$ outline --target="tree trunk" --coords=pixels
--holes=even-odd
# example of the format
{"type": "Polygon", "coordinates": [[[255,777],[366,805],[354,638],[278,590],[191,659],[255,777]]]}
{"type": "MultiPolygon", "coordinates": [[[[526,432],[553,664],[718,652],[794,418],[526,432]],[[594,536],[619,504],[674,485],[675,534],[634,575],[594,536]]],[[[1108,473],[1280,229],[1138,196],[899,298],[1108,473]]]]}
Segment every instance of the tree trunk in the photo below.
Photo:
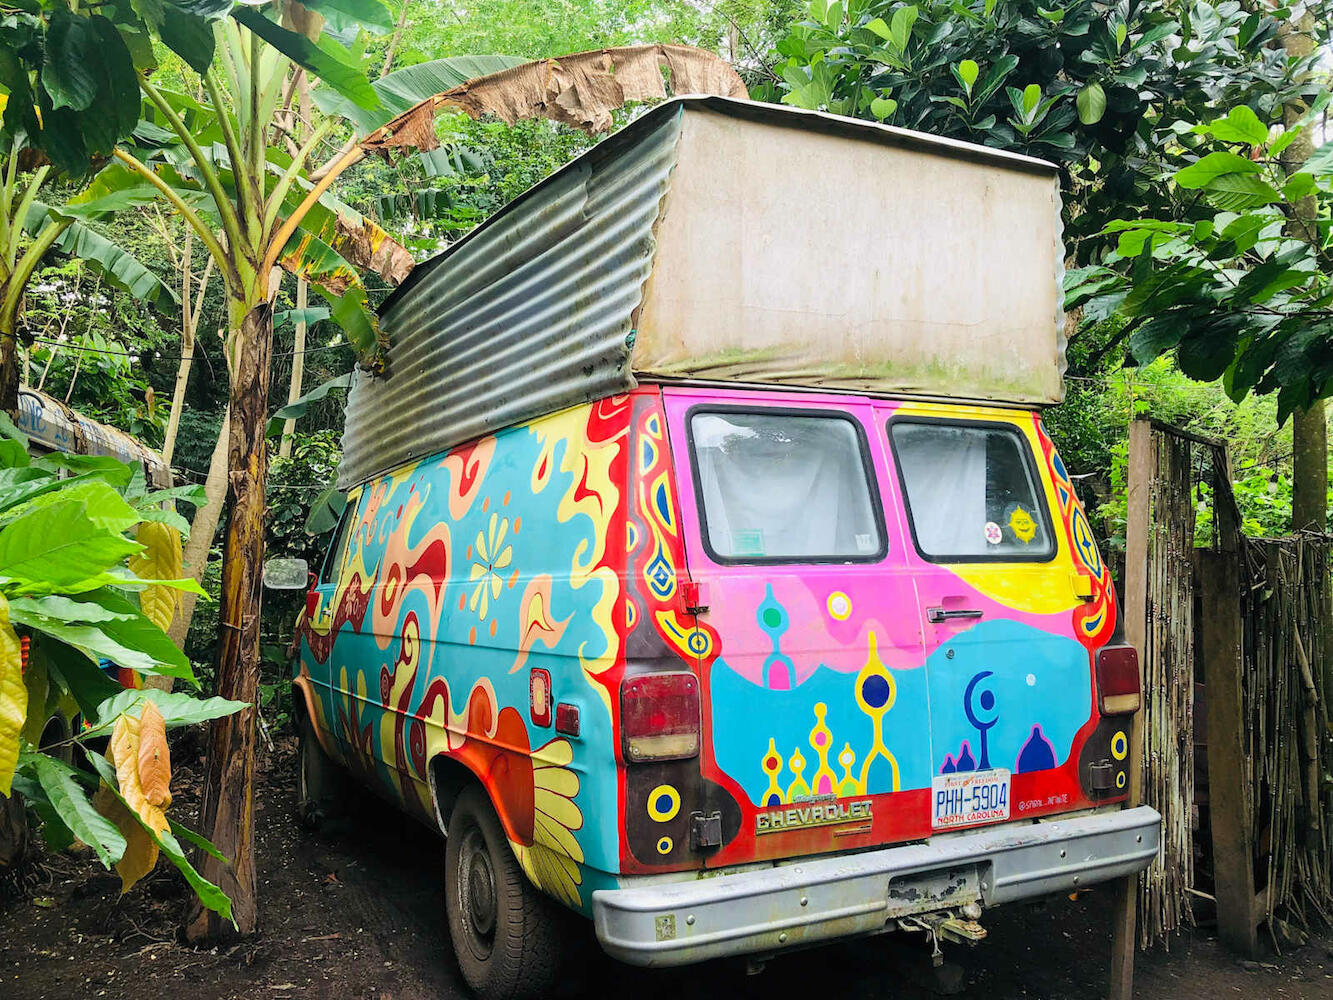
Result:
{"type": "Polygon", "coordinates": [[[0,330],[0,409],[17,421],[18,416],[19,376],[17,340],[14,331],[0,330]]]}
{"type": "MultiPolygon", "coordinates": [[[[206,503],[195,512],[183,555],[184,566],[187,574],[198,582],[202,581],[212,544],[227,497],[227,465],[229,446],[229,408],[224,415],[210,463],[205,485],[206,503]]],[[[167,632],[176,646],[183,647],[191,622],[198,595],[184,591],[178,612],[167,632]]]]}
{"type": "MultiPolygon", "coordinates": [[[[293,352],[293,362],[287,403],[293,403],[300,397],[303,383],[307,325],[303,319],[295,324],[293,352]]],[[[308,77],[303,71],[298,70],[300,77],[298,84],[298,105],[300,117],[294,129],[298,139],[303,138],[311,123],[312,102],[308,77]]],[[[290,419],[284,422],[278,455],[284,458],[290,458],[296,419],[290,419]]],[[[297,276],[296,309],[301,312],[308,307],[308,283],[304,277],[297,276]]],[[[272,282],[272,287],[277,289],[277,282],[272,282]]]]}
{"type": "MultiPolygon", "coordinates": [[[[294,403],[301,395],[303,381],[307,326],[306,321],[302,320],[295,325],[293,352],[293,362],[287,404],[294,403]]],[[[281,458],[290,458],[296,421],[292,418],[284,422],[279,452],[281,458]]],[[[296,309],[300,311],[306,309],[308,302],[308,282],[303,278],[298,277],[296,293],[296,309]]]]}
{"type": "MultiPolygon", "coordinates": [[[[1293,472],[1292,531],[1311,529],[1324,531],[1327,524],[1328,458],[1325,406],[1322,400],[1314,403],[1309,409],[1296,411],[1293,422],[1293,472]]],[[[1310,56],[1314,49],[1314,17],[1306,11],[1297,19],[1284,23],[1279,30],[1278,37],[1288,57],[1294,59],[1310,56]]],[[[1289,220],[1288,229],[1296,236],[1313,242],[1319,238],[1316,228],[1318,209],[1315,197],[1311,195],[1297,201],[1294,206],[1294,218],[1289,220]]],[[[1297,170],[1314,153],[1313,126],[1308,127],[1282,151],[1281,160],[1288,174],[1297,170]]],[[[1289,128],[1309,110],[1303,101],[1288,104],[1284,110],[1284,118],[1289,128]]]]}
{"type": "Polygon", "coordinates": [[[222,888],[231,899],[235,931],[216,914],[193,902],[186,933],[190,941],[218,941],[251,934],[257,929],[256,877],[253,851],[256,730],[260,661],[259,656],[262,564],[264,553],[264,489],[267,465],[264,435],[269,391],[272,305],[266,299],[243,314],[232,351],[228,464],[228,521],[223,565],[217,686],[219,696],[248,702],[253,707],[214,721],[210,728],[200,829],[231,862],[227,865],[205,854],[200,869],[202,875],[222,888]]]}
{"type": "Polygon", "coordinates": [[[1325,531],[1327,526],[1328,466],[1328,450],[1325,400],[1318,400],[1308,409],[1297,411],[1293,419],[1293,466],[1292,531],[1307,530],[1325,531]]]}

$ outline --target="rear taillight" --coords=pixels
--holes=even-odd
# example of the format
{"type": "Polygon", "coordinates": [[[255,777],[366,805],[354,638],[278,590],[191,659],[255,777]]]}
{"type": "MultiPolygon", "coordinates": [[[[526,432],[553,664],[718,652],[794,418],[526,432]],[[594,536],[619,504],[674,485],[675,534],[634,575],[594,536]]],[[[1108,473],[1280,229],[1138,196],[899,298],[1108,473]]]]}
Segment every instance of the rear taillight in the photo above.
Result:
{"type": "Polygon", "coordinates": [[[1113,645],[1102,648],[1097,654],[1096,669],[1100,711],[1102,715],[1116,715],[1132,713],[1141,708],[1141,690],[1137,649],[1129,645],[1113,645]]]}
{"type": "Polygon", "coordinates": [[[700,743],[700,706],[697,680],[693,674],[681,672],[640,674],[625,680],[620,688],[622,744],[626,760],[632,763],[687,758],[698,755],[700,743]]]}

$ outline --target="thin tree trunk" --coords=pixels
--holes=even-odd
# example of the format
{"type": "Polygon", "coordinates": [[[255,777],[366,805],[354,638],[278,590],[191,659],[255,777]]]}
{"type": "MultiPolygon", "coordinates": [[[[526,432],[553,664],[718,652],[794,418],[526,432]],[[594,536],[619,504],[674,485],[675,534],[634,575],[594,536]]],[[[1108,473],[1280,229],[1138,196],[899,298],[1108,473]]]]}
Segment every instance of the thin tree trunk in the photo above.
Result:
{"type": "Polygon", "coordinates": [[[200,874],[221,887],[231,899],[235,931],[216,914],[194,901],[186,932],[191,941],[217,941],[252,934],[257,928],[256,877],[254,851],[254,781],[258,692],[262,562],[264,553],[264,488],[267,464],[264,434],[269,386],[272,307],[267,299],[244,314],[237,332],[239,340],[232,350],[228,463],[228,523],[224,553],[220,614],[220,644],[217,671],[217,694],[250,703],[251,707],[211,723],[199,831],[217,846],[230,865],[204,855],[200,874]]]}
{"type": "MultiPolygon", "coordinates": [[[[229,407],[224,415],[212,456],[205,484],[206,503],[195,512],[183,555],[185,572],[196,581],[202,581],[211,548],[227,497],[227,464],[229,444],[229,407]]],[[[185,592],[176,616],[167,632],[175,645],[183,647],[191,622],[197,598],[196,594],[185,592]]]]}
{"type": "Polygon", "coordinates": [[[190,291],[192,246],[194,239],[193,234],[186,226],[180,263],[181,275],[181,357],[175,382],[168,424],[165,432],[162,456],[165,463],[170,467],[194,351],[194,323],[191,311],[190,291]]]}
{"type": "MultiPolygon", "coordinates": [[[[1307,409],[1296,411],[1293,421],[1293,467],[1292,530],[1313,529],[1323,531],[1327,525],[1328,467],[1327,427],[1324,401],[1320,400],[1307,409]]],[[[1297,19],[1284,23],[1279,30],[1278,37],[1288,57],[1294,59],[1308,57],[1314,50],[1314,18],[1307,10],[1297,19]]],[[[1294,235],[1309,240],[1319,239],[1316,229],[1318,207],[1313,194],[1294,204],[1295,217],[1287,225],[1294,235]]],[[[1281,159],[1288,172],[1296,171],[1314,151],[1313,127],[1306,127],[1301,134],[1282,151],[1281,159]]],[[[1309,110],[1303,100],[1287,105],[1283,113],[1289,127],[1309,110]]]]}
{"type": "MultiPolygon", "coordinates": [[[[301,395],[304,372],[304,356],[306,344],[307,325],[303,318],[295,324],[293,362],[287,403],[294,403],[301,395]]],[[[298,140],[303,137],[311,121],[312,105],[308,76],[301,72],[298,88],[298,104],[300,116],[294,128],[298,140]]],[[[288,419],[284,424],[279,450],[280,457],[289,459],[292,448],[296,419],[288,419]]],[[[308,307],[308,283],[304,277],[297,276],[296,308],[300,314],[308,307]]]]}

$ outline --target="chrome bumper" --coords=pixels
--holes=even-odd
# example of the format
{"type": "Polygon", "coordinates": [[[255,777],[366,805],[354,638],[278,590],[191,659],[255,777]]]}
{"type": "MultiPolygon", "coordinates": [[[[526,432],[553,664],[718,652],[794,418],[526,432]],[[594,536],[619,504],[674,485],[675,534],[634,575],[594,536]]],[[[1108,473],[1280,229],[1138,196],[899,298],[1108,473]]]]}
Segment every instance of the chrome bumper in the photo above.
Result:
{"type": "Polygon", "coordinates": [[[1070,891],[1143,870],[1158,852],[1160,815],[1147,806],[1062,820],[1014,823],[934,837],[928,842],[852,854],[810,858],[779,866],[670,883],[659,883],[593,892],[595,931],[605,952],[627,963],[645,966],[682,965],[725,956],[778,952],[800,945],[880,931],[898,917],[978,900],[988,905],[1070,891]]]}

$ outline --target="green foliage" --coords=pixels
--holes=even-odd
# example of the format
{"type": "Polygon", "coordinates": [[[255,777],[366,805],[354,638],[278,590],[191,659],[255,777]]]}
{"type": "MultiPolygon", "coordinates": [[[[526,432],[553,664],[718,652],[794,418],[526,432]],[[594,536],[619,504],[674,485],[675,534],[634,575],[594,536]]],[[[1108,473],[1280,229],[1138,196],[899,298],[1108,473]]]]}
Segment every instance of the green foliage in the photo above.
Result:
{"type": "Polygon", "coordinates": [[[1088,304],[1100,313],[1114,309],[1127,323],[1130,350],[1141,363],[1173,350],[1184,373],[1203,382],[1220,378],[1232,399],[1276,392],[1278,421],[1333,392],[1333,287],[1329,277],[1333,246],[1327,224],[1292,224],[1299,210],[1311,208],[1324,220],[1333,197],[1333,145],[1320,148],[1297,168],[1284,167],[1278,156],[1293,135],[1314,127],[1314,119],[1329,99],[1325,95],[1304,120],[1269,139],[1270,128],[1249,108],[1234,108],[1227,116],[1200,123],[1190,131],[1201,139],[1195,160],[1163,177],[1172,209],[1163,219],[1127,218],[1114,221],[1103,230],[1118,242],[1102,263],[1068,273],[1066,307],[1088,304]]]}
{"type": "MultiPolygon", "coordinates": [[[[108,869],[127,851],[126,836],[95,807],[89,796],[98,779],[32,747],[22,736],[42,724],[56,705],[67,703],[81,706],[92,724],[74,735],[112,793],[119,796],[116,771],[85,742],[108,734],[123,714],[152,698],[169,724],[181,725],[232,713],[242,705],[217,699],[200,700],[186,693],[121,691],[99,670],[96,660],[196,683],[185,656],[140,609],[137,596],[149,582],[134,575],[125,560],[143,547],[128,535],[162,499],[145,488],[142,473],[112,459],[59,455],[30,460],[25,440],[6,419],[0,426],[0,584],[8,619],[0,631],[0,676],[11,680],[20,672],[19,643],[11,625],[33,641],[19,690],[30,692],[16,707],[38,725],[0,732],[4,759],[18,742],[13,786],[24,794],[42,821],[47,843],[65,847],[76,838],[88,844],[108,869]]],[[[218,888],[199,877],[170,833],[157,831],[132,807],[126,814],[136,818],[188,880],[205,905],[226,915],[231,904],[218,888]]],[[[198,591],[192,580],[150,581],[198,591]]],[[[10,772],[0,776],[8,789],[10,772]]]]}
{"type": "Polygon", "coordinates": [[[890,0],[812,1],[806,19],[792,26],[776,47],[778,81],[751,88],[754,97],[875,120],[1056,160],[1065,166],[1066,240],[1085,262],[1100,243],[1094,236],[1128,204],[1154,211],[1164,200],[1151,165],[1180,147],[1178,122],[1196,122],[1214,107],[1251,103],[1270,118],[1292,90],[1293,68],[1271,44],[1278,23],[1267,14],[1247,12],[1235,3],[1181,5],[1161,0],[1133,4],[1081,0],[1049,10],[1026,0],[925,0],[909,6],[890,0]]]}

